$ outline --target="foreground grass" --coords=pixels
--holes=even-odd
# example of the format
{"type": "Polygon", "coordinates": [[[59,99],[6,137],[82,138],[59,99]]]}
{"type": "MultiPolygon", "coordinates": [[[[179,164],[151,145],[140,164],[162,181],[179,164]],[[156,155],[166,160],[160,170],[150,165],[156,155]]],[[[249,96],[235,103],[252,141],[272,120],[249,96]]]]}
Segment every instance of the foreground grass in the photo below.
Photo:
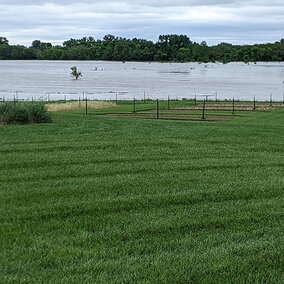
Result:
{"type": "Polygon", "coordinates": [[[271,112],[246,113],[242,117],[228,121],[208,122],[159,121],[133,118],[85,116],[78,112],[53,114],[54,123],[49,125],[15,126],[0,126],[1,252],[1,282],[6,283],[78,283],[82,282],[107,283],[277,283],[283,282],[283,217],[284,113],[282,109],[271,112]]]}

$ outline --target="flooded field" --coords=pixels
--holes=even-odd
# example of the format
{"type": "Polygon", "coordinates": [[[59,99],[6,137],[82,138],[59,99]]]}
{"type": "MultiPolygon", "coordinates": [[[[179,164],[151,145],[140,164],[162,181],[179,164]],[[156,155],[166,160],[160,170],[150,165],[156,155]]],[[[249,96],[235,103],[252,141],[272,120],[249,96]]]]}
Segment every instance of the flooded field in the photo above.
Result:
{"type": "Polygon", "coordinates": [[[201,99],[206,96],[210,99],[222,99],[253,100],[255,95],[257,101],[269,101],[271,95],[274,101],[282,101],[284,89],[284,62],[276,63],[259,63],[255,64],[233,63],[228,64],[210,63],[205,64],[191,63],[156,63],[126,62],[80,61],[0,61],[0,99],[11,100],[15,98],[26,100],[68,100],[88,97],[89,99],[110,100],[119,99],[124,100],[149,98],[154,99],[166,99],[169,95],[171,99],[195,98],[201,99]],[[71,78],[70,74],[72,66],[77,66],[84,76],[78,80],[71,78]]]}

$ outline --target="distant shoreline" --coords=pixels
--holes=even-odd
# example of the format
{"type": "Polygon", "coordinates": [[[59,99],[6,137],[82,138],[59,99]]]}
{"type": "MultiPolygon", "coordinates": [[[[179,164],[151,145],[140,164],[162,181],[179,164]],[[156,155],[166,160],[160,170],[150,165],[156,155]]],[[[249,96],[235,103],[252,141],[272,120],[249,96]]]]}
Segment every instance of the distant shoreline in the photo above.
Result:
{"type": "Polygon", "coordinates": [[[275,62],[284,61],[284,39],[272,43],[248,45],[234,45],[223,42],[217,45],[209,46],[204,40],[200,43],[192,42],[187,35],[160,35],[157,42],[137,38],[129,39],[107,35],[101,40],[97,40],[92,37],[84,37],[81,39],[71,39],[63,42],[63,44],[54,46],[50,43],[38,40],[34,40],[30,47],[19,45],[9,45],[8,39],[4,37],[0,37],[0,60],[64,60],[101,60],[119,62],[119,61],[154,62],[200,62],[205,63],[220,62],[224,63],[235,62],[275,62]]]}

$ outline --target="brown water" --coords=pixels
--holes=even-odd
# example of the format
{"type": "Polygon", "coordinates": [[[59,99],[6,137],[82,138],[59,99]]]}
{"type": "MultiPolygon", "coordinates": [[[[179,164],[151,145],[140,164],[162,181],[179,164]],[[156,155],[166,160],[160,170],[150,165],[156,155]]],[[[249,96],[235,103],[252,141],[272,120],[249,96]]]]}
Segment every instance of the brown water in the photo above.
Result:
{"type": "Polygon", "coordinates": [[[263,63],[251,64],[237,63],[224,64],[172,63],[111,62],[95,61],[0,61],[0,98],[11,99],[15,96],[19,99],[34,99],[53,100],[82,98],[86,96],[90,99],[101,99],[106,100],[115,99],[117,93],[118,99],[140,99],[144,97],[154,99],[166,99],[169,95],[171,99],[194,98],[195,94],[201,99],[205,94],[214,100],[217,93],[218,99],[228,99],[253,100],[254,95],[258,101],[265,101],[270,99],[271,93],[274,101],[282,101],[284,89],[284,62],[276,63],[263,63]],[[84,75],[79,80],[75,80],[70,77],[71,66],[78,66],[84,75]]]}

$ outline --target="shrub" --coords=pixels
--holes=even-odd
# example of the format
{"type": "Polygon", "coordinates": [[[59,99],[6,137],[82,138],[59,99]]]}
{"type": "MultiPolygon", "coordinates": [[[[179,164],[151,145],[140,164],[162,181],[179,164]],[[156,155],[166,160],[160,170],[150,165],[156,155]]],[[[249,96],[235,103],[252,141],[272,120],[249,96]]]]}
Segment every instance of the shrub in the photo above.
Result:
{"type": "Polygon", "coordinates": [[[40,123],[47,123],[52,121],[50,113],[47,112],[47,110],[44,105],[38,104],[30,104],[24,105],[22,104],[16,105],[12,103],[6,103],[0,105],[0,124],[17,124],[40,123]]]}
{"type": "Polygon", "coordinates": [[[42,104],[32,104],[34,105],[29,105],[28,109],[30,122],[33,123],[48,123],[52,122],[51,114],[48,112],[46,107],[42,104]]]}
{"type": "Polygon", "coordinates": [[[25,124],[29,123],[29,114],[26,108],[25,108],[15,105],[8,103],[10,104],[4,104],[0,106],[0,122],[4,124],[25,124]]]}

